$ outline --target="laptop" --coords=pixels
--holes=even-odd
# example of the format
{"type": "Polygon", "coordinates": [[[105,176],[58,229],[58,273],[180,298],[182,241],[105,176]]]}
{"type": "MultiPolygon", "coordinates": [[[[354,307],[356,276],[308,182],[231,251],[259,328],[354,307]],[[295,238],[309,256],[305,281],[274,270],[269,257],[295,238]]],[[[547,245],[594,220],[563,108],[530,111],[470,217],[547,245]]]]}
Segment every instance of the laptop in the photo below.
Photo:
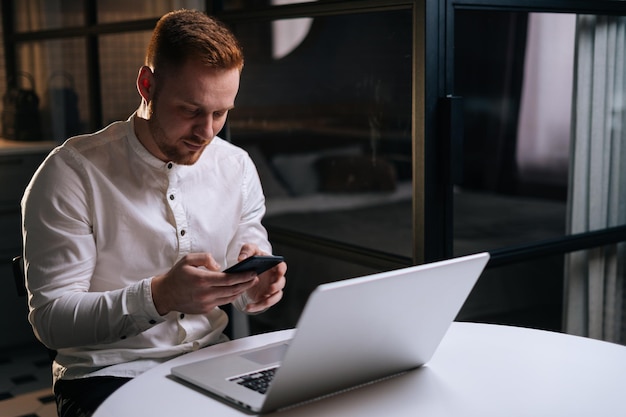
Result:
{"type": "Polygon", "coordinates": [[[489,258],[487,252],[320,285],[312,292],[300,317],[292,339],[278,343],[173,367],[171,374],[224,400],[237,408],[256,413],[266,413],[381,379],[422,366],[431,358],[482,272],[489,258]]]}

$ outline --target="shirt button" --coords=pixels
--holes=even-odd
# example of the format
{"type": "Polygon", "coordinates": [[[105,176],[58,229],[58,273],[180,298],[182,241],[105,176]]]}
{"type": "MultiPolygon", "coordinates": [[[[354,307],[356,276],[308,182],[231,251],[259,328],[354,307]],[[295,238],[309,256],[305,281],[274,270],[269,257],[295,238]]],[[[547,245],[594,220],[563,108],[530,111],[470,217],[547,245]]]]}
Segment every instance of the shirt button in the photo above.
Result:
{"type": "Polygon", "coordinates": [[[184,236],[186,233],[186,231],[185,230],[181,230],[180,234],[182,235],[180,236],[184,236]]]}
{"type": "Polygon", "coordinates": [[[171,162],[167,164],[167,168],[170,169],[174,166],[173,165],[171,162]]]}
{"type": "Polygon", "coordinates": [[[174,200],[175,198],[175,197],[172,193],[169,197],[170,200],[174,200]]]}
{"type": "Polygon", "coordinates": [[[184,319],[185,315],[184,313],[181,313],[179,317],[181,318],[179,319],[184,319]]]}
{"type": "Polygon", "coordinates": [[[149,324],[153,325],[156,324],[156,320],[152,319],[149,321],[149,324]]]}
{"type": "Polygon", "coordinates": [[[126,335],[122,335],[120,339],[123,340],[124,340],[128,337],[126,335]]]}

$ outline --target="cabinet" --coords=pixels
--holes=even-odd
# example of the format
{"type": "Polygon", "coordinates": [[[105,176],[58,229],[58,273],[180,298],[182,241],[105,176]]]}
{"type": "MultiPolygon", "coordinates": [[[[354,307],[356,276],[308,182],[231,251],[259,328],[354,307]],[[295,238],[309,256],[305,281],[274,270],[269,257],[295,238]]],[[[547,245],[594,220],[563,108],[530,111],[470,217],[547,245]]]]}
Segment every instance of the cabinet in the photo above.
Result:
{"type": "Polygon", "coordinates": [[[27,319],[27,299],[17,295],[12,274],[11,259],[22,252],[20,201],[26,186],[39,165],[56,144],[52,142],[14,142],[0,139],[0,182],[2,189],[0,196],[0,278],[0,324],[0,349],[30,343],[36,340],[27,319]]]}

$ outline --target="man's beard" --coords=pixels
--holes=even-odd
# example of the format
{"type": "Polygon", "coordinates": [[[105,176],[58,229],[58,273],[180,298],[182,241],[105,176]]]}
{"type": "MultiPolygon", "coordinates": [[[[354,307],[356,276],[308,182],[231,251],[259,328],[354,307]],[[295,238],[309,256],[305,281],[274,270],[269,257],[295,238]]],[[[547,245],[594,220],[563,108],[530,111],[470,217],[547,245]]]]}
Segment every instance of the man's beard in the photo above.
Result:
{"type": "MultiPolygon", "coordinates": [[[[147,120],[149,130],[155,144],[161,152],[168,160],[181,165],[192,165],[197,161],[204,150],[204,148],[197,152],[193,153],[183,152],[176,146],[180,141],[170,141],[158,121],[158,117],[154,117],[154,112],[150,109],[151,118],[147,120]]],[[[204,144],[206,141],[202,140],[202,138],[184,138],[191,142],[200,145],[204,144]]]]}

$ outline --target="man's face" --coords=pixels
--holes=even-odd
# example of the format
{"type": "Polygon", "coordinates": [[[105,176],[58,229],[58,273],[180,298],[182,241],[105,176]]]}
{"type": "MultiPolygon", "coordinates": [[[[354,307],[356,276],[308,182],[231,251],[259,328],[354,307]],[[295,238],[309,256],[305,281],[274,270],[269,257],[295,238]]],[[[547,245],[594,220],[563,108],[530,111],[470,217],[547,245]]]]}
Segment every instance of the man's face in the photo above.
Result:
{"type": "Polygon", "coordinates": [[[190,61],[181,68],[168,74],[155,77],[155,91],[149,106],[150,117],[148,124],[152,142],[147,147],[159,159],[187,165],[195,163],[204,150],[225,124],[228,111],[234,107],[234,102],[239,86],[240,74],[238,69],[226,70],[209,69],[198,62],[190,61]]]}

